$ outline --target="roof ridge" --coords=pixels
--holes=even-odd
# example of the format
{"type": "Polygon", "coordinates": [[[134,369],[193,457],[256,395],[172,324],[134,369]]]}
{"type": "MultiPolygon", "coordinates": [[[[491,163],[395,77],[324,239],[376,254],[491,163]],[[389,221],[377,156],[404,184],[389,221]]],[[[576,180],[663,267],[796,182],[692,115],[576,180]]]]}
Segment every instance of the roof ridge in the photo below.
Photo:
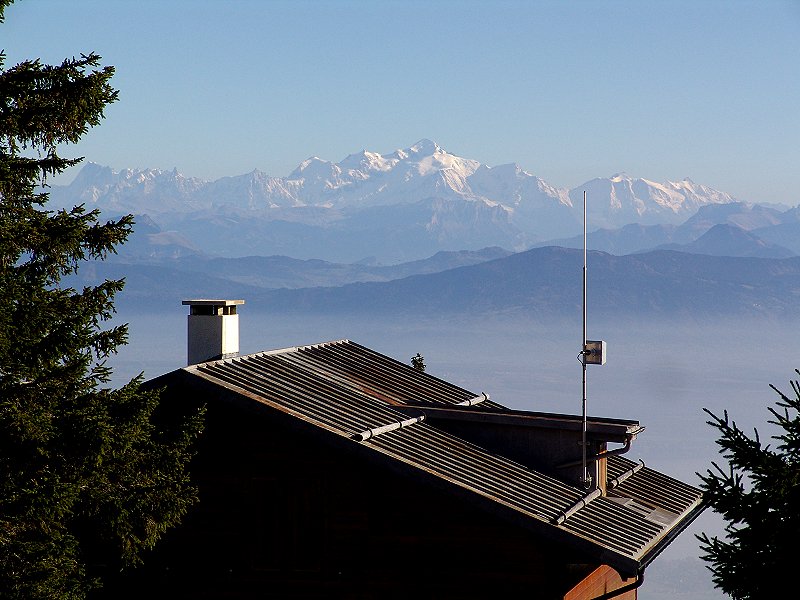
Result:
{"type": "Polygon", "coordinates": [[[293,346],[261,351],[241,356],[237,358],[246,358],[252,356],[260,356],[282,354],[297,352],[308,349],[347,344],[353,343],[352,341],[346,338],[334,340],[303,345],[293,346]]]}
{"type": "Polygon", "coordinates": [[[342,338],[343,339],[333,340],[311,344],[287,347],[265,350],[218,359],[195,364],[183,368],[190,369],[193,367],[230,363],[247,359],[253,357],[277,355],[298,352],[306,349],[353,343],[350,339],[342,338]]]}

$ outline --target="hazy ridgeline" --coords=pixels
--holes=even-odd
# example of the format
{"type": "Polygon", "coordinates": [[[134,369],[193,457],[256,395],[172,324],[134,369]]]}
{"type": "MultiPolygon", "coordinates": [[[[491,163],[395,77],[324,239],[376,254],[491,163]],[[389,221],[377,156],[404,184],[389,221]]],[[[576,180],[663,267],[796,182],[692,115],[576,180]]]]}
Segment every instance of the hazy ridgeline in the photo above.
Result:
{"type": "MultiPolygon", "coordinates": [[[[588,338],[607,340],[608,363],[587,369],[588,409],[592,415],[639,420],[646,430],[636,439],[628,456],[670,475],[696,485],[697,475],[718,459],[714,430],[706,424],[703,406],[719,414],[725,409],[745,430],[756,426],[764,439],[769,432],[767,407],[776,399],[769,382],[786,389],[798,363],[794,345],[797,325],[764,321],[721,320],[688,326],[679,321],[590,320],[588,338]]],[[[581,366],[577,359],[582,336],[581,322],[558,319],[541,322],[527,318],[503,316],[401,319],[344,317],[319,314],[292,315],[270,314],[261,307],[244,305],[240,311],[241,353],[347,338],[407,363],[416,352],[424,355],[428,372],[476,392],[487,392],[494,400],[516,409],[581,414],[581,366]]],[[[131,324],[131,341],[114,360],[116,385],[142,371],[149,378],[186,365],[186,309],[177,301],[159,313],[119,314],[131,324]]],[[[721,522],[708,510],[653,563],[640,596],[643,600],[675,597],[719,599],[700,560],[694,533],[702,530],[721,535],[721,522]]]]}

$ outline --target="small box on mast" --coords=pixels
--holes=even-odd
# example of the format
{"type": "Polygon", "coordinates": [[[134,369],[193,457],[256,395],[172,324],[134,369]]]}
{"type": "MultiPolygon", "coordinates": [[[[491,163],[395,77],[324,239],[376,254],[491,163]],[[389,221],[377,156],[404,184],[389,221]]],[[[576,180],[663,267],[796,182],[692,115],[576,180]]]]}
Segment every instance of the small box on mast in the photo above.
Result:
{"type": "Polygon", "coordinates": [[[591,341],[587,340],[585,343],[584,360],[584,364],[592,364],[603,365],[606,361],[606,341],[591,341]]]}

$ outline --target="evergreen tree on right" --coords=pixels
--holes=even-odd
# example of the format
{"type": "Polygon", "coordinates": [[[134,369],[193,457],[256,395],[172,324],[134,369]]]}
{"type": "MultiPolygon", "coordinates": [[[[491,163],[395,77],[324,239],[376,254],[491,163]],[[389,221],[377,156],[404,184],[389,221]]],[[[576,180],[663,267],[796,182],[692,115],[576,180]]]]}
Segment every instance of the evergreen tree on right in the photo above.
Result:
{"type": "Polygon", "coordinates": [[[757,429],[752,437],[748,436],[729,417],[726,410],[721,418],[708,410],[703,410],[712,418],[707,423],[719,431],[717,442],[722,456],[728,464],[726,469],[715,463],[701,477],[706,502],[726,520],[724,540],[703,533],[697,537],[701,543],[702,559],[708,563],[715,586],[736,600],[786,597],[785,590],[791,588],[800,555],[800,381],[791,381],[792,392],[789,396],[770,384],[779,397],[774,407],[767,407],[772,417],[768,422],[781,430],[770,438],[776,442],[775,448],[762,444],[757,429]]]}

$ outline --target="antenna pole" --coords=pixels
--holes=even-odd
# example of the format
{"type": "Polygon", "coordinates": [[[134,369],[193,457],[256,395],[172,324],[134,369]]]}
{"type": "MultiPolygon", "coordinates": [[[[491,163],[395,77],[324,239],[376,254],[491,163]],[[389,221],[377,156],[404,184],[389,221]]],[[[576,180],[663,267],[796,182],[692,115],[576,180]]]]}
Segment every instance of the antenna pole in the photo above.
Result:
{"type": "Polygon", "coordinates": [[[582,366],[582,450],[583,484],[587,487],[592,484],[589,477],[587,461],[587,387],[586,383],[587,331],[587,245],[586,222],[586,192],[584,189],[583,196],[583,287],[582,314],[583,332],[581,360],[582,366]]]}

